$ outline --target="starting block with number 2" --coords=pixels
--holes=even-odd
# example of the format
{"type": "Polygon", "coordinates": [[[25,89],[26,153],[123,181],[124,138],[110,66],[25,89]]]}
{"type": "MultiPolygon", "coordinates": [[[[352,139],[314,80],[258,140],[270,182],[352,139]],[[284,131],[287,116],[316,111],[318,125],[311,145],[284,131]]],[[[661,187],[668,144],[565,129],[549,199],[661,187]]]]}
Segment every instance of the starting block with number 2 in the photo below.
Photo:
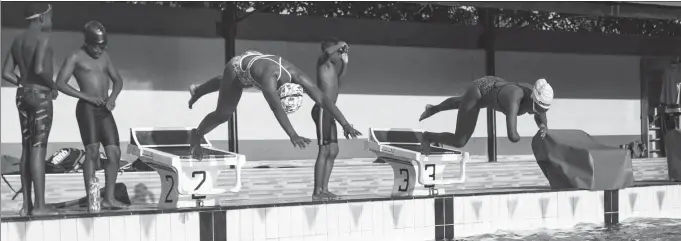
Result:
{"type": "Polygon", "coordinates": [[[218,187],[218,177],[220,172],[229,170],[231,164],[235,166],[236,182],[230,192],[239,192],[241,188],[241,171],[246,161],[246,156],[213,148],[210,142],[205,137],[200,141],[203,148],[203,158],[200,162],[191,157],[189,140],[191,128],[132,128],[128,153],[135,156],[158,172],[162,186],[162,189],[158,204],[158,208],[175,208],[219,205],[217,196],[228,191],[218,187]]]}
{"type": "Polygon", "coordinates": [[[418,196],[444,194],[444,189],[439,187],[443,185],[461,183],[465,182],[465,165],[469,158],[469,153],[446,148],[441,146],[431,146],[431,155],[422,155],[420,142],[423,131],[411,129],[384,129],[370,128],[369,133],[369,137],[365,144],[365,149],[370,150],[387,163],[393,168],[394,176],[394,182],[392,192],[392,196],[418,196]],[[459,178],[451,179],[444,179],[443,173],[447,164],[456,162],[460,161],[460,173],[459,178]]]}

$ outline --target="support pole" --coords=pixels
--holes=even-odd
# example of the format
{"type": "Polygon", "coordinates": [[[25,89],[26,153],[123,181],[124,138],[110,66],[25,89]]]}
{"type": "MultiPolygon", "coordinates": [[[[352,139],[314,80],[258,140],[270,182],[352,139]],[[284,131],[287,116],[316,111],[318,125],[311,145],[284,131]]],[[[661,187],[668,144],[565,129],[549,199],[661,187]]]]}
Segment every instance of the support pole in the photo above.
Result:
{"type": "MultiPolygon", "coordinates": [[[[224,50],[225,48],[225,63],[229,62],[229,60],[235,56],[236,52],[235,46],[237,30],[237,8],[235,2],[225,2],[226,5],[222,12],[221,20],[222,34],[225,41],[224,50]]],[[[237,111],[236,108],[231,118],[228,122],[228,150],[235,153],[239,153],[238,140],[238,124],[237,111]]]]}
{"type": "MultiPolygon", "coordinates": [[[[496,15],[493,9],[484,9],[482,13],[482,24],[484,28],[482,36],[482,40],[485,51],[485,65],[486,75],[491,76],[495,76],[495,41],[494,30],[496,26],[495,19],[496,15]]],[[[494,109],[487,107],[487,131],[488,135],[487,146],[488,162],[497,162],[497,156],[496,113],[494,109]]]]}

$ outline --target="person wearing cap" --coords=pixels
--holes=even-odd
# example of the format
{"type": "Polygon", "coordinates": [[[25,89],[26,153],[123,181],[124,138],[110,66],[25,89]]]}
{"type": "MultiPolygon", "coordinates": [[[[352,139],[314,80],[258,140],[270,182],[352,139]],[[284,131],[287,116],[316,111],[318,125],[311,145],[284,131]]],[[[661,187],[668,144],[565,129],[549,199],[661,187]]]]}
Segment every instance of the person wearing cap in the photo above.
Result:
{"type": "Polygon", "coordinates": [[[538,79],[534,85],[523,83],[508,82],[501,78],[493,76],[487,76],[474,80],[462,96],[451,97],[437,105],[427,105],[425,111],[421,114],[419,122],[441,111],[458,109],[458,113],[455,133],[442,133],[424,132],[421,144],[423,154],[430,154],[430,143],[438,143],[459,148],[464,147],[470,139],[475,129],[480,109],[485,108],[491,108],[506,115],[508,139],[514,143],[519,141],[520,137],[517,131],[517,116],[525,114],[532,114],[539,129],[541,137],[545,137],[548,128],[546,114],[553,101],[553,89],[545,79],[538,79]]]}
{"type": "Polygon", "coordinates": [[[324,94],[311,78],[301,70],[280,56],[267,54],[251,50],[249,50],[232,58],[223,69],[223,75],[217,76],[198,86],[190,85],[190,94],[189,109],[201,96],[218,91],[219,93],[216,110],[206,115],[197,128],[192,129],[190,137],[190,151],[193,159],[202,160],[202,148],[199,143],[203,136],[230,119],[238,104],[245,88],[253,88],[261,91],[279,123],[289,137],[293,145],[302,149],[307,147],[311,140],[307,138],[299,136],[293,128],[287,115],[296,111],[302,106],[303,94],[307,93],[314,102],[318,104],[343,126],[345,138],[355,138],[361,135],[347,120],[332,100],[324,94]]]}
{"type": "Polygon", "coordinates": [[[57,87],[53,79],[53,51],[49,44],[49,36],[52,26],[52,6],[48,4],[35,2],[27,5],[25,18],[28,22],[28,29],[13,39],[11,47],[4,60],[2,74],[2,79],[14,85],[18,86],[16,94],[16,104],[19,114],[22,138],[22,154],[20,160],[21,183],[23,188],[23,204],[20,215],[44,215],[55,214],[57,211],[45,203],[45,159],[49,135],[51,131],[53,116],[53,101],[58,96],[57,87]],[[35,201],[32,201],[32,188],[34,189],[35,201]]]}
{"type": "MultiPolygon", "coordinates": [[[[336,122],[331,115],[317,104],[315,104],[311,112],[311,116],[315,124],[318,144],[318,154],[314,169],[314,186],[312,196],[313,200],[336,199],[341,197],[329,191],[328,185],[333,168],[335,160],[339,152],[336,122]]],[[[347,70],[349,45],[347,43],[335,38],[330,38],[321,42],[321,54],[317,60],[317,84],[322,91],[326,95],[335,103],[338,98],[340,84],[340,80],[347,70]]]]}
{"type": "MultiPolygon", "coordinates": [[[[102,202],[102,207],[112,209],[125,208],[127,205],[115,199],[114,191],[121,154],[117,125],[112,113],[117,98],[123,87],[123,80],[106,51],[108,42],[106,30],[102,24],[94,20],[85,24],[83,29],[84,45],[69,55],[64,61],[56,81],[60,91],[65,94],[79,99],[76,108],[75,115],[86,154],[83,169],[86,191],[90,186],[90,182],[95,170],[95,164],[99,157],[100,144],[103,145],[109,163],[105,169],[105,183],[104,198],[102,202]],[[77,90],[68,84],[71,76],[75,77],[80,90],[77,90]],[[112,91],[109,96],[109,81],[113,83],[112,91]]],[[[89,198],[90,192],[86,192],[89,198]]]]}

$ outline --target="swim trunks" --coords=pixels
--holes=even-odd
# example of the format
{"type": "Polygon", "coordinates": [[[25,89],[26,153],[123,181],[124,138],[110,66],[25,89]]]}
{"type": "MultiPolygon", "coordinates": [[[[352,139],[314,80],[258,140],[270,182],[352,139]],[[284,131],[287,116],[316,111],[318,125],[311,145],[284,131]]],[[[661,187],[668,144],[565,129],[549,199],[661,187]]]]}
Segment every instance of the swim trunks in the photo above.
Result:
{"type": "Polygon", "coordinates": [[[86,146],[95,143],[100,143],[105,146],[113,145],[120,146],[117,126],[111,111],[110,111],[103,106],[99,107],[93,105],[83,100],[79,100],[76,107],[76,118],[78,123],[83,144],[86,146]]]}
{"type": "Polygon", "coordinates": [[[228,64],[233,68],[236,74],[237,78],[244,87],[245,88],[255,88],[261,91],[261,87],[251,74],[250,69],[255,62],[256,61],[262,59],[271,61],[279,65],[279,74],[277,78],[277,82],[281,77],[283,71],[287,73],[291,80],[291,75],[286,68],[284,68],[281,62],[281,56],[278,62],[270,58],[275,56],[273,55],[268,55],[255,51],[249,50],[240,55],[234,57],[230,60],[228,64]],[[242,68],[242,63],[245,58],[250,56],[254,56],[247,64],[245,68],[242,68]]]}
{"type": "Polygon", "coordinates": [[[21,130],[22,132],[22,142],[33,147],[46,147],[47,145],[53,119],[53,99],[50,88],[38,85],[25,85],[18,88],[16,95],[16,103],[19,114],[21,130]]]}
{"type": "Polygon", "coordinates": [[[311,115],[316,125],[316,131],[318,143],[320,146],[338,142],[337,137],[337,128],[335,119],[328,113],[323,110],[319,105],[316,105],[312,108],[311,115]]]}

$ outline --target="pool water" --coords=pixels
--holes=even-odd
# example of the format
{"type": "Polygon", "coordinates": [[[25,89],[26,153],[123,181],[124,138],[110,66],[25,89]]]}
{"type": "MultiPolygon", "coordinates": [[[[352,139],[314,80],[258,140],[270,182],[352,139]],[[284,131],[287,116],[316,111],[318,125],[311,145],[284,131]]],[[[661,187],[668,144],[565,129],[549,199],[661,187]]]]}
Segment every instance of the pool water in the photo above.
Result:
{"type": "Polygon", "coordinates": [[[570,229],[562,230],[553,230],[545,229],[526,231],[499,231],[495,233],[481,235],[459,239],[462,241],[514,241],[518,240],[529,241],[681,241],[681,219],[667,219],[661,218],[657,219],[647,218],[630,218],[616,226],[609,229],[603,228],[602,225],[592,224],[580,224],[570,229]]]}

